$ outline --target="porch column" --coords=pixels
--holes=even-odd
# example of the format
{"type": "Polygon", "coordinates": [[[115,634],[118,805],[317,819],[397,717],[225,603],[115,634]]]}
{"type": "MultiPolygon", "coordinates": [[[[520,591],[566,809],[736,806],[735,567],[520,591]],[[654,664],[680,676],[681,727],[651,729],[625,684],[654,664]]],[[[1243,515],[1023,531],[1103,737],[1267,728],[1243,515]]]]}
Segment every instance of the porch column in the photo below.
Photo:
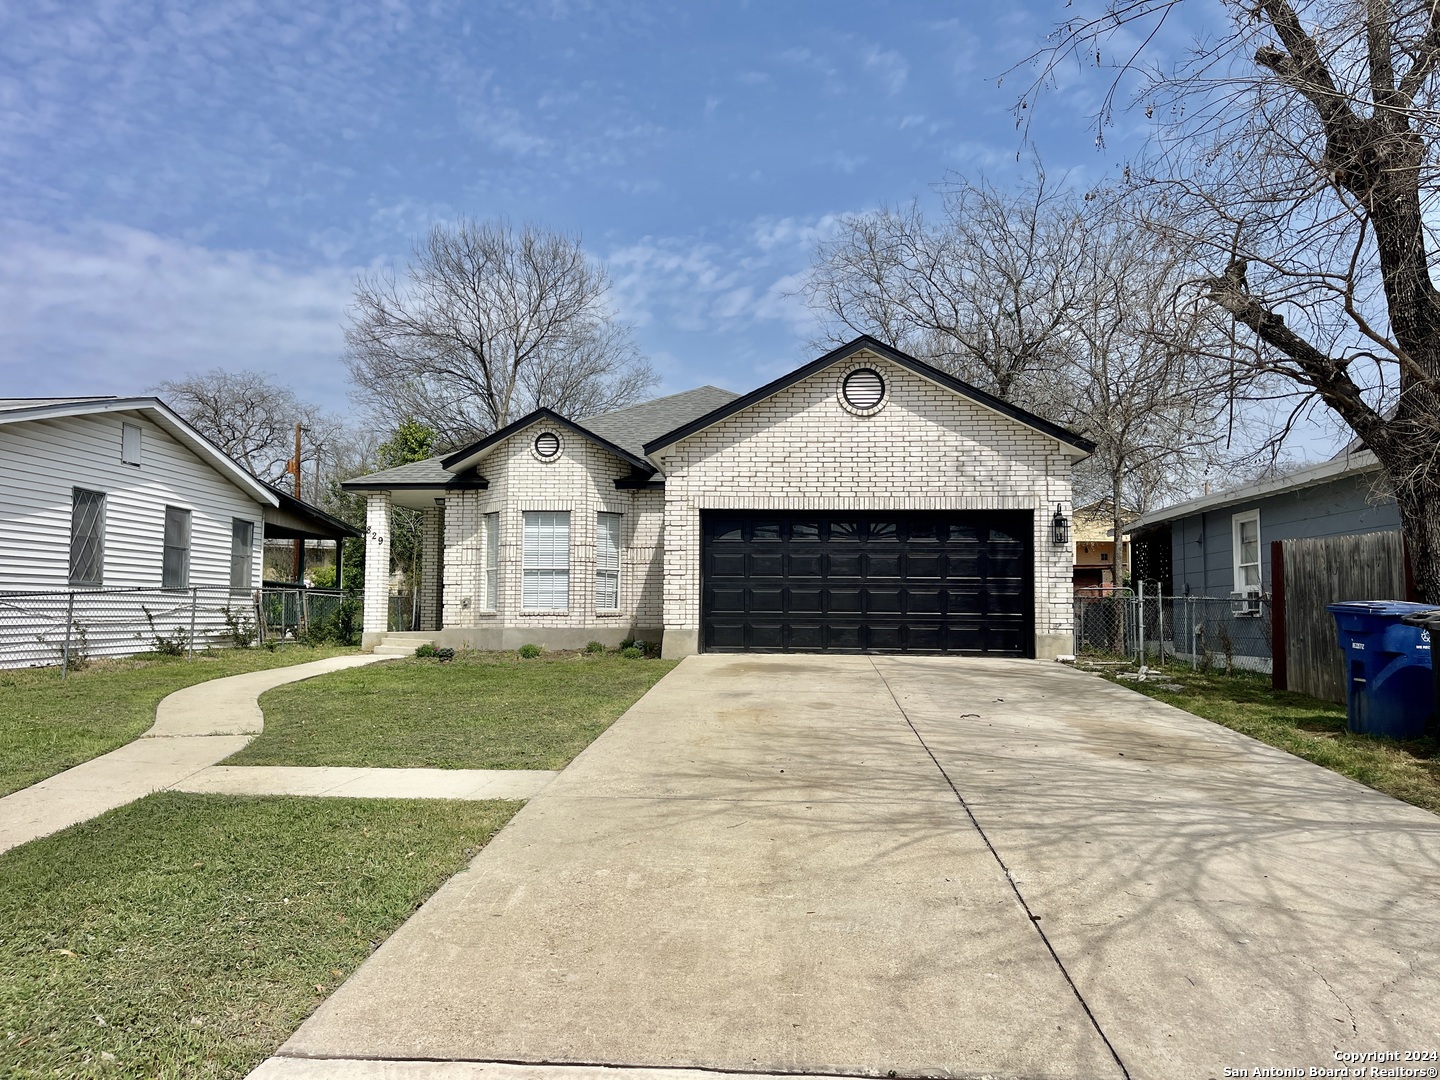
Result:
{"type": "Polygon", "coordinates": [[[389,491],[367,493],[366,506],[364,603],[362,650],[371,651],[382,639],[388,628],[391,563],[392,501],[389,491]]]}
{"type": "Polygon", "coordinates": [[[443,629],[441,613],[441,585],[443,574],[444,540],[444,507],[437,505],[423,511],[421,527],[420,623],[419,630],[436,631],[443,629]]]}

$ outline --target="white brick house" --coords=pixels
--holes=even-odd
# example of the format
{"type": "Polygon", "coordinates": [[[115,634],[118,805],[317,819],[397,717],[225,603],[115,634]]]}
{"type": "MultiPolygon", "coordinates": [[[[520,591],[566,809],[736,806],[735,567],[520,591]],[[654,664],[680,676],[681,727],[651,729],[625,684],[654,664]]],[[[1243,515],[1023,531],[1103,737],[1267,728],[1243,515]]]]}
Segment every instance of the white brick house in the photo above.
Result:
{"type": "Polygon", "coordinates": [[[992,397],[871,338],[862,337],[747,395],[707,387],[577,422],[542,409],[453,454],[359,478],[345,485],[369,497],[365,643],[373,648],[386,632],[391,506],[398,504],[424,510],[422,624],[442,645],[512,649],[527,641],[562,649],[632,637],[661,641],[667,657],[702,651],[909,651],[1050,657],[1070,649],[1072,557],[1068,540],[1055,543],[1051,521],[1070,512],[1072,466],[1093,448],[1077,435],[992,397]]]}

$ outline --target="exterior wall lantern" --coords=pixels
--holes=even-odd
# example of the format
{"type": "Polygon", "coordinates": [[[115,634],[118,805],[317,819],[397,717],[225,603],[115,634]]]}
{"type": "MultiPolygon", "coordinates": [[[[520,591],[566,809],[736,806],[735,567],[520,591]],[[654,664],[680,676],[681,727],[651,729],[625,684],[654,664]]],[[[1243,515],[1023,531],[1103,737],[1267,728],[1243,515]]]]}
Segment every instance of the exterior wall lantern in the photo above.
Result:
{"type": "Polygon", "coordinates": [[[1063,514],[1061,504],[1057,503],[1057,507],[1051,523],[1052,541],[1057,546],[1065,546],[1069,543],[1070,527],[1069,521],[1063,514]]]}

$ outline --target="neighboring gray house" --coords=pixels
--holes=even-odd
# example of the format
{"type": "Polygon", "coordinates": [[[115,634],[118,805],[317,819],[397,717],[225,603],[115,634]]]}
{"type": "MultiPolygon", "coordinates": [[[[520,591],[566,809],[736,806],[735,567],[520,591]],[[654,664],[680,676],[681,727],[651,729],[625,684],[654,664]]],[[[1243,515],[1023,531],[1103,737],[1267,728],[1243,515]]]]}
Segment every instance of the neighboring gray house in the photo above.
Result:
{"type": "Polygon", "coordinates": [[[634,637],[661,642],[667,657],[706,651],[904,651],[1050,657],[1072,649],[1072,554],[1064,520],[1070,512],[1072,466],[1094,448],[1087,440],[864,336],[744,396],[706,387],[579,421],[542,409],[453,454],[354,479],[344,487],[367,495],[365,645],[382,645],[386,634],[392,506],[423,510],[421,605],[423,629],[441,645],[511,649],[527,641],[561,649],[634,637]]]}
{"type": "Polygon", "coordinates": [[[259,587],[263,538],[331,538],[356,532],[295,498],[278,492],[252,476],[154,397],[0,398],[0,666],[55,662],[66,627],[83,629],[91,655],[122,655],[150,647],[146,610],[169,632],[178,624],[189,630],[192,592],[208,597],[195,622],[196,638],[212,639],[224,631],[222,612],[233,596],[241,610],[251,608],[251,590],[259,587]]]}
{"type": "Polygon", "coordinates": [[[1141,516],[1129,525],[1133,545],[1134,579],[1160,584],[1168,594],[1243,598],[1247,594],[1267,595],[1272,591],[1269,546],[1272,541],[1349,535],[1401,528],[1398,510],[1393,497],[1377,493],[1379,466],[1372,452],[1351,446],[1329,461],[1303,468],[1284,476],[1182,503],[1141,516]]]}

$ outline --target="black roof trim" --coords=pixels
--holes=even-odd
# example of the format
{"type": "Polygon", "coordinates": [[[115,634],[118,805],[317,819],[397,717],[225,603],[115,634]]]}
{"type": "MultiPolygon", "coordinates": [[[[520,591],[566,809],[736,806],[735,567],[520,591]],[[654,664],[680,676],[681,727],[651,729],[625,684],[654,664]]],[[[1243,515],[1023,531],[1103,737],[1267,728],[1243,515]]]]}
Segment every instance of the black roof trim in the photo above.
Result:
{"type": "Polygon", "coordinates": [[[447,469],[504,440],[524,428],[542,420],[547,420],[565,428],[595,443],[648,475],[653,474],[656,470],[653,464],[627,451],[552,410],[542,407],[494,432],[482,439],[441,459],[441,466],[447,469]]]}
{"type": "Polygon", "coordinates": [[[662,479],[654,479],[643,477],[632,476],[624,478],[618,478],[613,481],[616,490],[663,490],[666,482],[662,479]]]}
{"type": "Polygon", "coordinates": [[[644,445],[643,450],[648,455],[698,432],[812,375],[861,351],[868,351],[1058,440],[1089,453],[1096,448],[1092,441],[951,376],[868,335],[861,336],[787,374],[644,445]]]}
{"type": "Polygon", "coordinates": [[[455,490],[486,490],[491,485],[487,479],[466,471],[442,483],[423,481],[391,482],[367,482],[363,477],[341,482],[342,489],[349,491],[382,490],[425,490],[432,489],[455,490]]]}
{"type": "Polygon", "coordinates": [[[302,516],[307,516],[330,528],[333,533],[358,539],[361,533],[348,523],[274,485],[267,484],[280,500],[279,510],[302,516]]]}

